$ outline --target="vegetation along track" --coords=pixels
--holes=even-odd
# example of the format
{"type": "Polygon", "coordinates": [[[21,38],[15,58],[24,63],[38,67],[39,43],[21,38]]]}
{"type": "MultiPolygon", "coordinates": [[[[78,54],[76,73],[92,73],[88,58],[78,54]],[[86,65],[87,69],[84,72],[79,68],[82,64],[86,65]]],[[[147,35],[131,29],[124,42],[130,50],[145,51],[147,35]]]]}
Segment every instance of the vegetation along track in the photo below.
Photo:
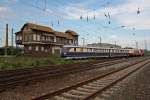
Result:
{"type": "Polygon", "coordinates": [[[148,64],[149,64],[149,58],[147,58],[139,61],[139,60],[135,62],[124,67],[122,67],[118,69],[105,73],[95,78],[91,79],[90,79],[86,81],[81,82],[72,86],[66,87],[68,88],[61,89],[57,91],[50,93],[37,97],[36,97],[31,100],[94,100],[96,95],[99,94],[108,89],[117,83],[133,73],[148,64]]]}
{"type": "Polygon", "coordinates": [[[71,65],[64,65],[59,67],[59,66],[50,67],[40,68],[42,67],[28,69],[16,70],[16,73],[14,69],[14,71],[1,71],[0,74],[0,91],[2,92],[8,88],[14,86],[18,85],[18,83],[24,83],[29,82],[35,80],[41,79],[43,78],[55,76],[62,75],[70,73],[79,72],[85,70],[89,70],[94,68],[98,68],[111,65],[119,63],[126,61],[127,61],[127,59],[123,59],[119,60],[118,59],[112,60],[104,59],[106,60],[95,61],[87,63],[74,64],[70,66],[71,65]]]}

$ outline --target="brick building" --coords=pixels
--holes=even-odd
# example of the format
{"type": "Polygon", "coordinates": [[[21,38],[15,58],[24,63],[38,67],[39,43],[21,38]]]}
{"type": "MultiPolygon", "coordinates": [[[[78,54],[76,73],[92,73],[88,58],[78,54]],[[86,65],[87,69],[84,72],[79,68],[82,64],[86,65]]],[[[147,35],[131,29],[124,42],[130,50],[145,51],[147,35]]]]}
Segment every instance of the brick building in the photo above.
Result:
{"type": "Polygon", "coordinates": [[[19,47],[23,47],[24,51],[24,53],[28,55],[39,56],[39,55],[46,56],[50,54],[59,54],[61,53],[61,49],[63,45],[78,45],[78,34],[76,32],[69,30],[65,31],[67,32],[62,32],[56,31],[49,27],[35,24],[31,23],[27,23],[23,25],[23,26],[19,32],[16,32],[16,45],[19,47]]]}

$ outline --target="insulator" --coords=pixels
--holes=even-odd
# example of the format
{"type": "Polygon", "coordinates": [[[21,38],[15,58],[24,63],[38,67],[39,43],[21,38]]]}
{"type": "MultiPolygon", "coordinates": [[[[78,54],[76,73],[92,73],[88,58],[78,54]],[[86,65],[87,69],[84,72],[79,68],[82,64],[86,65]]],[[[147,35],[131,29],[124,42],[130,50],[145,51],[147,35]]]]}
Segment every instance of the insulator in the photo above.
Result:
{"type": "Polygon", "coordinates": [[[93,18],[95,21],[95,14],[93,18]]]}
{"type": "Polygon", "coordinates": [[[108,24],[111,24],[110,20],[109,22],[108,20],[108,24]]]}
{"type": "Polygon", "coordinates": [[[107,16],[104,12],[105,17],[107,17],[107,16]]]}
{"type": "Polygon", "coordinates": [[[126,26],[121,26],[123,28],[126,26]]]}
{"type": "Polygon", "coordinates": [[[87,22],[89,18],[88,17],[87,15],[87,22]]]}
{"type": "Polygon", "coordinates": [[[138,7],[137,15],[138,14],[140,14],[140,11],[138,7]]]}
{"type": "Polygon", "coordinates": [[[60,23],[58,19],[58,21],[58,26],[60,23]]]}
{"type": "Polygon", "coordinates": [[[80,17],[81,21],[83,18],[81,15],[80,17]]]}
{"type": "Polygon", "coordinates": [[[51,26],[53,27],[53,22],[51,22],[51,26]]]}
{"type": "Polygon", "coordinates": [[[108,16],[110,20],[110,15],[108,11],[108,16]]]}

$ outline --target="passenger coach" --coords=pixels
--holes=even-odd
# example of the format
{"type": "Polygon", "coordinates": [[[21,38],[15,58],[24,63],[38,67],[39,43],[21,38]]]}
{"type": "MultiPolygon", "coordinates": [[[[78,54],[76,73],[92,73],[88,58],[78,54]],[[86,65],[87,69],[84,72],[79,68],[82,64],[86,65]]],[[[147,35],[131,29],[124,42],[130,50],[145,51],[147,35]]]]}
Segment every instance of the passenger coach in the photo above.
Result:
{"type": "Polygon", "coordinates": [[[70,58],[74,59],[72,58],[88,58],[103,57],[122,57],[129,56],[129,51],[128,49],[114,48],[109,48],[95,47],[91,47],[75,46],[69,46],[65,45],[67,46],[63,46],[61,54],[62,57],[70,58]]]}

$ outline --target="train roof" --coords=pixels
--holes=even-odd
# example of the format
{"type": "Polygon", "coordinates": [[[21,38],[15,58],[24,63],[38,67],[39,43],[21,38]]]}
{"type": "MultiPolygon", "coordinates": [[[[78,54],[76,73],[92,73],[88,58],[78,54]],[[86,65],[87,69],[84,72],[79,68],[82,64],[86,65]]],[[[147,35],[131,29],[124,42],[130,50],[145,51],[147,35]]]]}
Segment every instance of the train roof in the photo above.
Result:
{"type": "Polygon", "coordinates": [[[62,47],[68,47],[72,48],[70,47],[75,48],[88,48],[99,49],[97,48],[102,49],[114,49],[125,50],[129,50],[131,49],[118,48],[110,48],[98,47],[85,46],[83,46],[77,45],[79,46],[71,45],[65,45],[62,47]]]}

